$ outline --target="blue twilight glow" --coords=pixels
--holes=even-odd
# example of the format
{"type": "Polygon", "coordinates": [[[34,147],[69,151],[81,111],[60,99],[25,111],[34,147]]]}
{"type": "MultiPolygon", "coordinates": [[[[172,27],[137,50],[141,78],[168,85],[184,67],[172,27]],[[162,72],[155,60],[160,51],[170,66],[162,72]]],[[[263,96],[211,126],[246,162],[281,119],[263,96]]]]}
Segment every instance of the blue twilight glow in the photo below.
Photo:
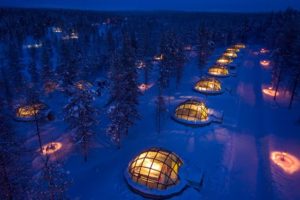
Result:
{"type": "Polygon", "coordinates": [[[289,7],[296,9],[300,9],[300,0],[0,0],[0,7],[31,7],[38,8],[42,7],[49,8],[67,8],[82,9],[105,10],[172,10],[195,11],[219,11],[246,12],[258,12],[262,11],[283,10],[289,7]]]}

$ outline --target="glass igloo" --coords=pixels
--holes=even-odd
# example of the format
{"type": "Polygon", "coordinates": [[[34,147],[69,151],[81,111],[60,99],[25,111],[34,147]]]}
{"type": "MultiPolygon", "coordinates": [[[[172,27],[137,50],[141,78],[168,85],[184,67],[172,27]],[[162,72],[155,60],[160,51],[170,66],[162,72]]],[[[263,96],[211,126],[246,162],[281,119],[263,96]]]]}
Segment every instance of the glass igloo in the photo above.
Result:
{"type": "Polygon", "coordinates": [[[234,61],[230,58],[226,56],[224,56],[220,57],[217,61],[217,64],[226,65],[227,65],[233,62],[234,61]]]}
{"type": "Polygon", "coordinates": [[[31,121],[35,120],[35,118],[39,119],[40,118],[47,115],[49,111],[48,106],[42,103],[35,103],[37,104],[32,104],[19,106],[16,108],[15,119],[18,121],[31,121]]]}
{"type": "Polygon", "coordinates": [[[233,51],[227,51],[222,55],[229,58],[237,58],[237,54],[233,51]]]}
{"type": "Polygon", "coordinates": [[[160,148],[151,148],[147,150],[142,152],[131,161],[125,171],[125,178],[130,187],[135,191],[139,193],[144,196],[152,198],[157,197],[162,197],[171,196],[180,192],[184,189],[186,183],[184,179],[180,179],[180,175],[181,169],[183,165],[183,161],[174,153],[164,149],[160,148]]]}
{"type": "Polygon", "coordinates": [[[210,69],[209,67],[208,74],[210,75],[220,77],[225,77],[229,76],[229,71],[227,67],[220,65],[216,65],[212,66],[210,69]]]}
{"type": "Polygon", "coordinates": [[[180,123],[187,125],[196,126],[203,126],[207,125],[211,122],[211,118],[209,115],[209,109],[208,109],[203,101],[199,101],[194,99],[190,99],[190,100],[185,101],[178,106],[175,111],[175,113],[173,116],[174,120],[175,120],[180,123]]]}
{"type": "Polygon", "coordinates": [[[196,91],[205,94],[219,94],[223,92],[221,84],[221,82],[215,78],[209,77],[203,77],[195,84],[194,89],[196,91]]]}

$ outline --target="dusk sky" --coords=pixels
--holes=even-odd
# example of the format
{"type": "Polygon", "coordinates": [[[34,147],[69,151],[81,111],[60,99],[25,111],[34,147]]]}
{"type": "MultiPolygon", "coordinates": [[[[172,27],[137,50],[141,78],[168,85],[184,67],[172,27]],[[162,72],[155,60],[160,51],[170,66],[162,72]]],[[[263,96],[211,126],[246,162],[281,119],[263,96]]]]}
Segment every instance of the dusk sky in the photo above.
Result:
{"type": "Polygon", "coordinates": [[[0,7],[32,7],[37,8],[41,7],[52,8],[90,9],[95,10],[172,10],[195,11],[210,11],[243,12],[257,12],[262,11],[283,10],[289,7],[300,9],[300,0],[150,0],[82,0],[0,0],[0,7]]]}

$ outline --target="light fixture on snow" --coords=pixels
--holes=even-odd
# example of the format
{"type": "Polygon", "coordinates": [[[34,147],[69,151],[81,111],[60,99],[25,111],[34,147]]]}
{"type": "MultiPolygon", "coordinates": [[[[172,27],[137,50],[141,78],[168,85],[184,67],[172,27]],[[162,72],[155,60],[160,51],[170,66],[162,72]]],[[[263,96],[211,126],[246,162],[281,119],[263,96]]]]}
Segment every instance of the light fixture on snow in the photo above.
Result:
{"type": "Polygon", "coordinates": [[[227,65],[233,62],[232,59],[231,59],[228,57],[223,56],[221,57],[217,60],[218,65],[219,64],[222,65],[227,65]]]}
{"type": "Polygon", "coordinates": [[[209,67],[208,74],[210,75],[220,77],[225,77],[229,76],[229,71],[227,67],[219,65],[216,65],[212,66],[210,69],[209,67]]]}
{"type": "Polygon", "coordinates": [[[278,97],[279,93],[277,90],[277,94],[276,94],[276,90],[272,88],[274,87],[269,87],[267,88],[263,88],[262,90],[264,94],[269,96],[274,97],[276,95],[277,95],[278,97]]]}
{"type": "Polygon", "coordinates": [[[264,68],[268,68],[270,65],[270,61],[268,60],[261,60],[260,63],[260,65],[264,67],[264,68]]]}
{"type": "Polygon", "coordinates": [[[126,180],[129,186],[136,192],[140,194],[145,197],[152,198],[165,198],[170,197],[183,191],[187,184],[186,180],[182,177],[184,170],[183,166],[184,164],[182,160],[175,153],[159,148],[152,148],[142,152],[131,161],[130,162],[124,174],[126,180]]]}
{"type": "Polygon", "coordinates": [[[261,48],[260,51],[261,54],[264,54],[269,53],[269,50],[265,48],[261,48]]]}
{"type": "Polygon", "coordinates": [[[163,54],[158,55],[154,56],[154,59],[153,57],[154,61],[162,61],[164,57],[163,54]]]}
{"type": "Polygon", "coordinates": [[[286,152],[282,152],[275,151],[271,152],[270,158],[273,162],[275,164],[280,167],[283,171],[289,174],[292,174],[300,170],[300,161],[294,156],[286,152]]]}
{"type": "Polygon", "coordinates": [[[45,156],[53,154],[60,150],[62,147],[62,143],[58,142],[51,142],[47,144],[42,146],[42,154],[45,156]]]}
{"type": "Polygon", "coordinates": [[[206,77],[202,78],[195,84],[194,89],[198,92],[206,94],[219,94],[223,92],[221,84],[221,82],[215,78],[209,77],[206,77]]]}
{"type": "Polygon", "coordinates": [[[143,83],[138,86],[138,87],[141,92],[144,92],[149,89],[154,85],[152,84],[145,84],[143,83]]]}

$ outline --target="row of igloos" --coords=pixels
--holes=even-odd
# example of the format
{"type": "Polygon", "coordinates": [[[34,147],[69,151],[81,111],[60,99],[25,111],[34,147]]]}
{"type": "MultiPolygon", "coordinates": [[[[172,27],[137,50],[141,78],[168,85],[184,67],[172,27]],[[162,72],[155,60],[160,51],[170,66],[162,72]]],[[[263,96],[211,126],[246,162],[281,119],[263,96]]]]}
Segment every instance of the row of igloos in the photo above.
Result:
{"type": "MultiPolygon", "coordinates": [[[[130,162],[124,174],[126,180],[131,189],[145,197],[152,198],[168,198],[181,192],[188,186],[195,185],[201,186],[203,179],[202,175],[195,177],[195,174],[189,176],[190,172],[182,159],[173,152],[160,148],[152,148],[142,152],[133,159],[130,162]]],[[[212,111],[208,108],[206,106],[204,102],[193,99],[190,99],[177,106],[176,110],[174,112],[173,119],[180,123],[191,126],[203,126],[208,124],[214,120],[212,111]]],[[[237,52],[239,52],[241,48],[245,48],[245,45],[241,44],[237,44],[232,47],[227,49],[223,55],[217,60],[217,64],[208,70],[208,75],[224,77],[229,73],[225,66],[226,65],[232,62],[232,59],[237,57],[237,52]]],[[[223,91],[221,83],[218,79],[211,77],[203,77],[195,84],[194,89],[196,91],[205,94],[221,94],[223,91]]]]}
{"type": "MultiPolygon", "coordinates": [[[[226,66],[234,61],[232,60],[237,57],[237,52],[239,52],[241,48],[245,48],[245,45],[241,44],[237,44],[225,50],[222,56],[218,59],[216,64],[208,70],[208,74],[214,77],[202,77],[194,86],[194,90],[200,93],[207,95],[215,95],[222,94],[224,91],[222,84],[216,77],[225,77],[229,75],[229,71],[226,66]]],[[[212,122],[222,122],[222,116],[214,110],[208,108],[204,102],[194,99],[189,99],[178,106],[174,112],[173,119],[183,124],[193,126],[204,126],[209,124],[212,122]]]]}

